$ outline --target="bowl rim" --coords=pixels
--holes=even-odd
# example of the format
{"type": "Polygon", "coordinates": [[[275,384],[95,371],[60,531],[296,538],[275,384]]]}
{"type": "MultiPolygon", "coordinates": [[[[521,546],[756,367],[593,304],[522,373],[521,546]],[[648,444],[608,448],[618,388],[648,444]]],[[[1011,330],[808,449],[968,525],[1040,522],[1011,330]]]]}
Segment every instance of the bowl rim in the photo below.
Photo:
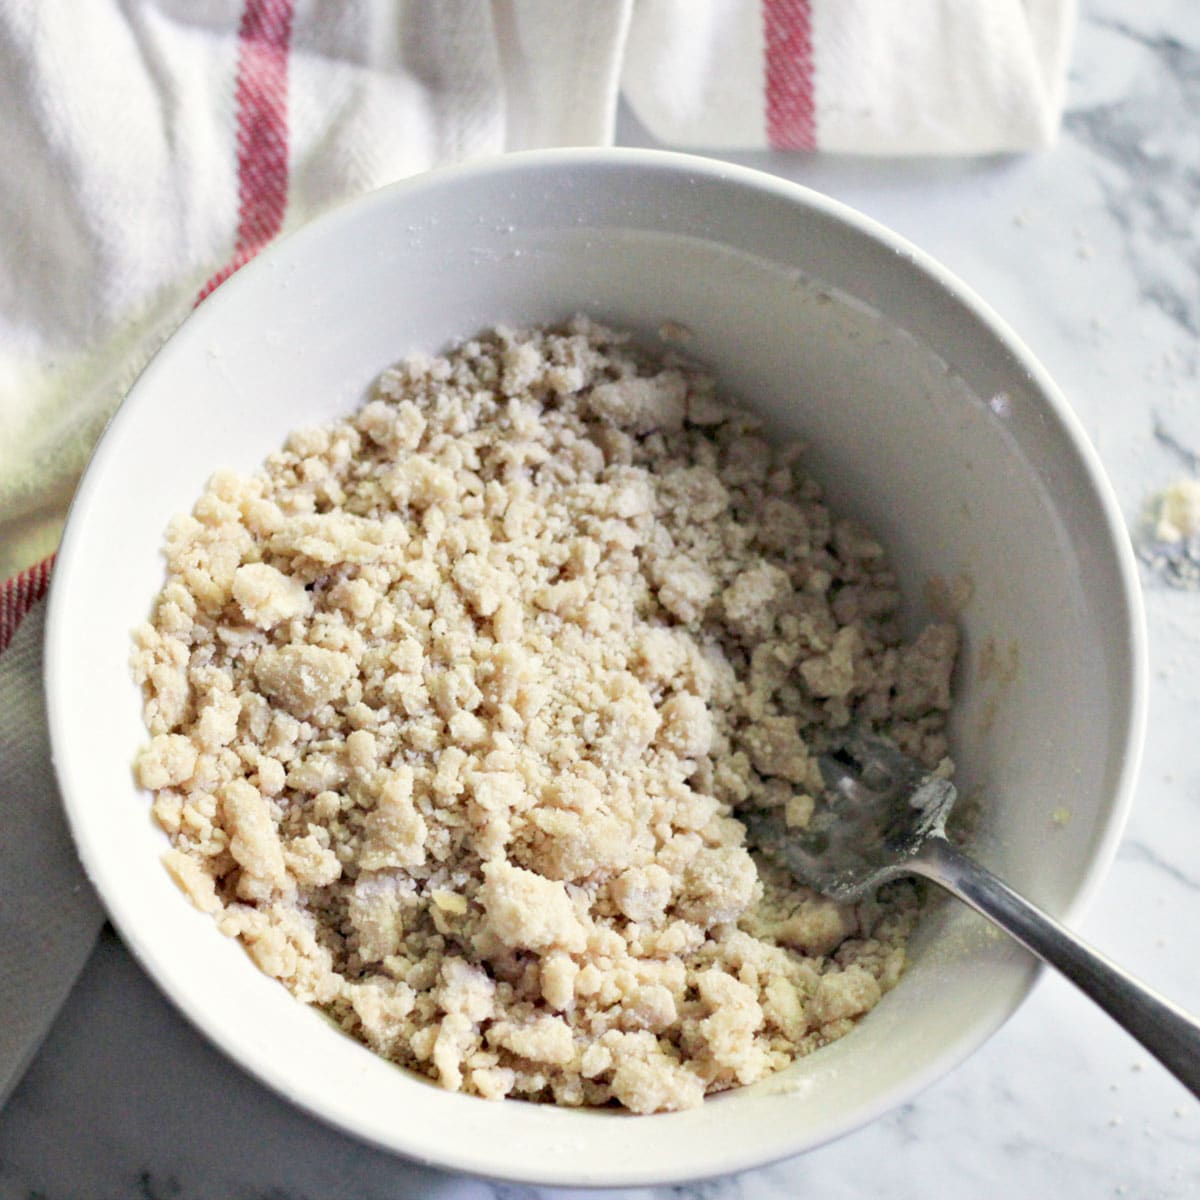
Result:
{"type": "Polygon", "coordinates": [[[727,1153],[688,1176],[649,1165],[617,1164],[601,1179],[543,1170],[505,1171],[467,1149],[455,1161],[430,1158],[402,1136],[387,1142],[318,1107],[264,1061],[251,1062],[229,1042],[224,1027],[161,976],[152,947],[139,935],[138,925],[111,894],[109,868],[82,832],[78,815],[84,800],[69,787],[64,761],[68,754],[63,714],[72,674],[61,650],[82,519],[116,439],[111,436],[129,417],[151,369],[199,314],[206,314],[226,296],[342,224],[356,222],[366,213],[435,186],[567,166],[655,168],[767,194],[820,215],[897,254],[968,312],[1012,358],[1076,454],[1099,512],[1119,583],[1118,604],[1129,636],[1122,665],[1127,684],[1127,708],[1120,732],[1125,752],[1082,881],[1056,916],[1065,924],[1077,922],[1094,898],[1114,857],[1130,812],[1145,738],[1148,701],[1147,639],[1143,601],[1135,559],[1118,502],[1097,453],[1062,392],[1023,340],[967,285],[925,251],[870,216],[819,191],[765,171],[701,155],[654,149],[614,147],[536,150],[504,154],[420,173],[347,200],[277,239],[189,313],[142,368],[96,442],[69,509],[50,586],[45,625],[43,674],[51,752],[63,807],[79,857],[121,939],[152,980],[197,1031],[248,1074],[330,1127],[414,1161],[483,1177],[550,1187],[649,1186],[692,1181],[762,1166],[815,1149],[863,1127],[951,1071],[988,1041],[1026,1000],[1043,967],[1033,962],[1010,1002],[894,1088],[880,1093],[851,1119],[799,1144],[773,1151],[727,1153]]]}

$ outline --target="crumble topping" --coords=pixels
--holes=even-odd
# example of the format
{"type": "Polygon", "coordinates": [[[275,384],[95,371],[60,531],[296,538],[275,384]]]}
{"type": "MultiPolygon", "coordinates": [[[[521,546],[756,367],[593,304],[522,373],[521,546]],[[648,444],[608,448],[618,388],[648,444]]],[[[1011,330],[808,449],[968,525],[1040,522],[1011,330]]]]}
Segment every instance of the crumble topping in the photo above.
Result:
{"type": "Polygon", "coordinates": [[[857,906],[834,905],[749,854],[738,807],[783,806],[791,826],[804,826],[822,795],[817,756],[851,719],[870,724],[933,768],[947,755],[944,727],[958,636],[951,624],[931,624],[909,645],[900,637],[896,581],[871,534],[830,512],[801,466],[803,447],[773,442],[751,414],[721,399],[712,378],[685,361],[640,353],[625,336],[578,317],[561,328],[492,332],[439,357],[415,355],[381,375],[370,401],[346,421],[294,433],[255,475],[215,474],[191,515],[174,518],[166,534],[167,581],[134,642],[150,738],[134,768],[172,845],[164,861],[175,880],[262,968],[380,1054],[453,1090],[577,1105],[617,1104],[641,1113],[695,1106],[707,1094],[757,1081],[847,1031],[898,981],[918,904],[913,884],[899,881],[857,906]]]}

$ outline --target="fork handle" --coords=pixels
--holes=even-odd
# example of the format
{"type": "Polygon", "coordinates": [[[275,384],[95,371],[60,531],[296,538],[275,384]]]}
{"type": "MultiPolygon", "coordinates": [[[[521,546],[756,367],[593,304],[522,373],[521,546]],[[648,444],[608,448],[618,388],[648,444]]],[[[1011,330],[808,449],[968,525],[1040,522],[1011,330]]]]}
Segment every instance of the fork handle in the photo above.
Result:
{"type": "Polygon", "coordinates": [[[930,837],[909,864],[911,870],[936,882],[1007,932],[1034,954],[1066,976],[1130,1033],[1195,1095],[1200,1099],[1200,1023],[1178,1006],[1149,989],[941,837],[930,837]]]}

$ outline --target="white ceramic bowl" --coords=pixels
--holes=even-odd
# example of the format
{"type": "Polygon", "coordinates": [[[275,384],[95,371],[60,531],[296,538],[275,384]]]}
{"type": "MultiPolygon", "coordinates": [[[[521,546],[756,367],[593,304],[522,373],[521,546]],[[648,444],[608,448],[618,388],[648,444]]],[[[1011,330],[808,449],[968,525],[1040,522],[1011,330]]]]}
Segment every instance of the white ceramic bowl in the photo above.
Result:
{"type": "Polygon", "coordinates": [[[78,492],[55,570],[47,629],[47,690],[52,741],[62,792],[83,862],[127,945],[179,1008],[238,1063],[301,1107],[357,1136],[423,1161],[497,1178],[590,1186],[665,1183],[729,1172],[797,1153],[851,1130],[911,1097],[978,1047],[1024,999],[1036,973],[1028,957],[955,904],[937,905],[917,932],[906,977],[850,1035],[767,1082],[717,1098],[695,1111],[638,1118],[452,1095],[386,1064],[294,1000],[184,899],[158,861],[165,844],[129,771],[141,738],[140,696],[128,673],[129,635],[163,578],[159,547],[168,517],[189,509],[215,467],[254,468],[291,428],[349,412],[378,371],[411,349],[434,349],[496,323],[544,322],[580,311],[650,333],[667,317],[693,330],[691,349],[781,429],[803,432],[835,508],[859,516],[887,542],[915,611],[927,577],[969,575],[975,594],[961,617],[965,638],[954,730],[961,785],[981,798],[977,856],[1050,912],[1073,918],[1109,863],[1128,807],[1144,720],[1144,637],[1137,582],[1121,519],[1096,457],[1059,392],[1024,347],[971,293],[922,253],[848,208],[772,177],[693,157],[639,151],[567,151],[513,156],[422,176],[352,202],[270,249],[201,305],[147,367],[104,436],[78,492]]]}

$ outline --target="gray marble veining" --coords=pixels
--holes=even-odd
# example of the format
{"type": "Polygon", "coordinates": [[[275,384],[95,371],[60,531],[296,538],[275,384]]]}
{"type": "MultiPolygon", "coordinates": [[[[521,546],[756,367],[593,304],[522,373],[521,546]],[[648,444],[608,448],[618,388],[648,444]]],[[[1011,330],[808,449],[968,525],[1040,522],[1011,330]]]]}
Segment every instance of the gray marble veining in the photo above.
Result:
{"type": "Polygon", "coordinates": [[[1143,72],[1144,86],[1135,94],[1118,101],[1072,110],[1065,115],[1065,132],[1100,155],[1109,169],[1099,176],[1108,210],[1123,233],[1122,245],[1144,301],[1157,308],[1189,334],[1200,334],[1200,292],[1196,285],[1200,261],[1200,242],[1195,235],[1196,214],[1200,206],[1200,137],[1195,118],[1200,109],[1200,42],[1193,44],[1174,35],[1141,33],[1122,22],[1097,22],[1099,26],[1131,41],[1145,52],[1148,69],[1143,72]]]}

